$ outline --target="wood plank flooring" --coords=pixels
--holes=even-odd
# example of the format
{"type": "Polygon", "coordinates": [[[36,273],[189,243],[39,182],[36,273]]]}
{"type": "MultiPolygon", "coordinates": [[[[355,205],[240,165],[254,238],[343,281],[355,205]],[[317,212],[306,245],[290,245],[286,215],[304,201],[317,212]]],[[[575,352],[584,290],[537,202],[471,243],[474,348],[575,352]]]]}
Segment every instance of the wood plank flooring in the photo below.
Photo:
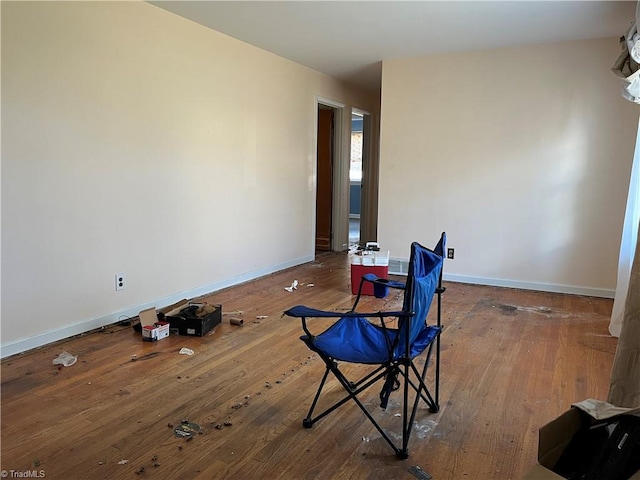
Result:
{"type": "MultiPolygon", "coordinates": [[[[130,327],[112,326],[3,360],[1,367],[1,470],[44,472],[47,479],[371,479],[412,479],[408,469],[417,464],[436,480],[457,479],[492,480],[520,479],[536,462],[538,428],[569,408],[571,403],[588,398],[606,399],[616,341],[607,331],[612,300],[450,283],[443,297],[441,411],[433,415],[422,407],[416,418],[407,460],[398,460],[357,407],[349,403],[307,430],[301,424],[324,369],[322,362],[299,341],[300,321],[281,316],[283,310],[297,304],[340,310],[351,306],[349,263],[346,254],[322,253],[317,261],[202,297],[206,302],[223,304],[223,312],[243,311],[244,326],[230,326],[227,314],[213,334],[200,338],[172,336],[155,343],[144,342],[130,327]],[[188,441],[174,436],[170,425],[177,425],[185,418],[202,426],[202,433],[188,441]],[[50,363],[63,349],[79,357],[74,366],[58,369],[50,363]],[[301,284],[292,294],[284,290],[296,278],[301,284]],[[196,351],[192,357],[178,354],[182,346],[196,351]]],[[[363,397],[384,425],[393,425],[401,396],[393,393],[386,413],[376,408],[378,388],[363,397]]],[[[401,294],[392,292],[386,299],[364,298],[362,310],[390,309],[401,305],[401,294]]],[[[340,394],[336,381],[330,382],[330,397],[340,394]]]]}

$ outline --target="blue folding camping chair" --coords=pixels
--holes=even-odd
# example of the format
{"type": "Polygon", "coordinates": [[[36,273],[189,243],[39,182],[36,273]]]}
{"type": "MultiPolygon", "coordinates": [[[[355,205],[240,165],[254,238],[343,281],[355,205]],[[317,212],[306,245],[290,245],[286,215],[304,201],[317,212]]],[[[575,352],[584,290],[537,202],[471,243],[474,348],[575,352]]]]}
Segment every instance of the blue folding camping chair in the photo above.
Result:
{"type": "Polygon", "coordinates": [[[300,318],[304,334],[300,339],[324,361],[326,368],[306,418],[302,421],[305,428],[310,428],[318,421],[352,399],[365,414],[399,458],[408,459],[408,445],[413,424],[420,400],[424,401],[430,412],[435,413],[439,411],[441,296],[445,289],[442,285],[442,273],[446,235],[444,231],[436,247],[431,250],[415,242],[411,244],[410,261],[406,283],[381,279],[372,274],[362,276],[359,292],[351,310],[347,314],[320,310],[303,306],[296,306],[284,312],[288,316],[300,318]],[[403,387],[402,410],[402,443],[397,445],[374,418],[358,396],[377,382],[381,383],[380,406],[386,410],[391,393],[403,387]],[[403,310],[362,313],[356,311],[364,282],[374,283],[374,287],[404,289],[403,310]],[[346,396],[322,412],[314,416],[314,411],[330,372],[345,389],[346,396]],[[371,365],[373,369],[357,381],[350,381],[340,369],[340,362],[371,365]],[[308,318],[340,318],[327,329],[316,335],[310,332],[308,318]],[[434,345],[436,354],[435,373],[431,391],[427,386],[426,375],[434,345]],[[426,320],[435,294],[437,297],[437,317],[434,325],[429,325],[426,320]],[[420,372],[414,361],[426,351],[424,366],[420,372]],[[414,390],[413,405],[409,409],[410,389],[414,390]]]}

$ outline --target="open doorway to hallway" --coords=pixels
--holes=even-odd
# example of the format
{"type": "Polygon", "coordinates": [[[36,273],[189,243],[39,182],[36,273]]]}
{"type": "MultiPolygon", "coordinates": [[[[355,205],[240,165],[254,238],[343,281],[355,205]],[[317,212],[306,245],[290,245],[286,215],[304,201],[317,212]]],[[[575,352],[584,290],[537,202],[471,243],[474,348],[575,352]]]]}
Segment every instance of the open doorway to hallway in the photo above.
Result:
{"type": "Polygon", "coordinates": [[[334,125],[336,113],[332,107],[325,105],[319,104],[317,114],[317,135],[316,210],[315,251],[330,251],[332,246],[333,230],[333,205],[334,185],[333,180],[335,159],[334,158],[334,134],[335,130],[334,125]]]}
{"type": "Polygon", "coordinates": [[[353,109],[351,117],[351,149],[349,175],[350,200],[349,205],[349,245],[360,243],[362,199],[362,186],[364,131],[364,115],[354,110],[353,109]]]}
{"type": "Polygon", "coordinates": [[[315,176],[316,185],[315,206],[315,251],[346,251],[352,243],[362,244],[366,241],[376,241],[377,209],[377,160],[375,144],[372,140],[374,128],[373,116],[367,112],[357,108],[347,109],[346,105],[321,97],[316,97],[317,129],[317,158],[315,176]]]}

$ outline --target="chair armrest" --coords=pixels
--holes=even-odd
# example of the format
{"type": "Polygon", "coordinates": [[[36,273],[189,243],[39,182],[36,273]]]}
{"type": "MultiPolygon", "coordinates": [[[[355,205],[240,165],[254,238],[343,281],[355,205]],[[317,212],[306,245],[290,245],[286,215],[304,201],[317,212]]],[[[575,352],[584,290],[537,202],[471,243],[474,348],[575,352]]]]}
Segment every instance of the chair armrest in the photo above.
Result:
{"type": "Polygon", "coordinates": [[[333,318],[368,317],[385,317],[410,316],[414,314],[413,312],[397,311],[389,311],[369,312],[365,313],[359,312],[346,312],[326,311],[300,305],[291,308],[285,311],[283,315],[299,318],[317,317],[318,318],[333,318]]]}
{"type": "Polygon", "coordinates": [[[367,273],[362,276],[362,279],[368,282],[372,283],[387,286],[385,287],[400,289],[404,290],[406,286],[404,282],[399,282],[379,277],[371,273],[367,273]]]}
{"type": "Polygon", "coordinates": [[[302,305],[298,305],[286,310],[283,315],[300,318],[302,326],[307,338],[314,338],[315,336],[310,330],[307,324],[307,318],[350,318],[378,318],[382,324],[382,326],[386,328],[384,324],[384,318],[389,317],[412,316],[415,312],[392,311],[365,313],[351,311],[347,312],[326,311],[312,308],[302,305]]]}
{"type": "Polygon", "coordinates": [[[284,315],[298,318],[311,317],[315,317],[336,318],[344,316],[344,312],[328,311],[320,310],[302,305],[298,305],[284,311],[284,315]]]}

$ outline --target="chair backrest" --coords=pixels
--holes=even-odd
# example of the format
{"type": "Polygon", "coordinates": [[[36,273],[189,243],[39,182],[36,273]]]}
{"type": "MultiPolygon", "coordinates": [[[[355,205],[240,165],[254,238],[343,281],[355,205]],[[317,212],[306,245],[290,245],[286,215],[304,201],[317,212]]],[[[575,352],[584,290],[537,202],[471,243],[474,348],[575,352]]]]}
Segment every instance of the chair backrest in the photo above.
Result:
{"type": "Polygon", "coordinates": [[[400,319],[399,328],[399,341],[396,347],[396,356],[401,356],[426,326],[426,321],[436,288],[440,285],[444,258],[444,250],[447,236],[443,233],[435,248],[431,250],[414,241],[411,245],[411,251],[408,274],[404,295],[403,310],[415,312],[412,317],[400,319]]]}

